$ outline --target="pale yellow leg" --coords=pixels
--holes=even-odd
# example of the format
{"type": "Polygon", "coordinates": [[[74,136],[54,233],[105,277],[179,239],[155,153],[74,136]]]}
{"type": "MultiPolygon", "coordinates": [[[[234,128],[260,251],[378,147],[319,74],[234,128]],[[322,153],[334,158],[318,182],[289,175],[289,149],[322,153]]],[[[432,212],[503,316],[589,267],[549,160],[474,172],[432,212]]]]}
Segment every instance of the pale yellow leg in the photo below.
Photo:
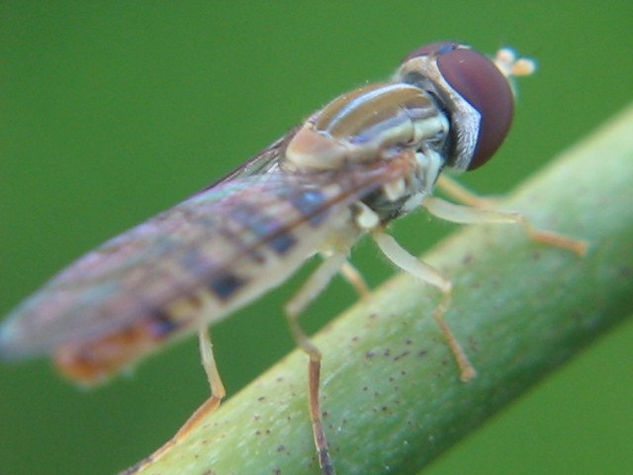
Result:
{"type": "Polygon", "coordinates": [[[359,295],[360,298],[363,299],[369,295],[370,291],[369,287],[360,273],[349,261],[345,260],[342,265],[340,271],[341,275],[351,284],[359,295]]]}
{"type": "Polygon", "coordinates": [[[213,413],[219,406],[226,393],[225,388],[221,380],[217,367],[213,353],[212,345],[208,330],[205,324],[201,324],[199,331],[199,345],[203,367],[206,373],[211,389],[211,396],[200,406],[171,439],[148,457],[138,464],[124,472],[127,474],[132,474],[136,472],[159,459],[181,440],[185,439],[194,428],[200,423],[202,419],[213,413]]]}
{"type": "Polygon", "coordinates": [[[374,232],[373,237],[378,246],[388,259],[401,269],[422,281],[439,289],[443,294],[443,298],[433,314],[435,320],[448,343],[460,370],[460,379],[465,382],[469,381],[475,377],[477,373],[449,326],[443,318],[450,305],[452,293],[452,283],[433,267],[421,261],[401,247],[393,237],[383,232],[374,232]]]}
{"type": "Polygon", "coordinates": [[[320,375],[322,355],[318,348],[314,345],[302,329],[299,323],[299,315],[306,308],[308,304],[320,294],[335,275],[342,270],[347,257],[344,253],[338,253],[326,258],[300,289],[285,306],[286,314],[293,336],[298,346],[309,356],[308,377],[309,406],[314,440],[318,455],[320,468],[323,474],[331,475],[335,473],[329,451],[327,440],[323,426],[320,399],[320,375]]]}
{"type": "Polygon", "coordinates": [[[346,255],[342,253],[337,253],[333,255],[325,258],[318,268],[312,273],[308,279],[291,299],[286,303],[285,308],[286,312],[291,318],[296,319],[300,313],[302,313],[309,304],[322,293],[335,275],[340,272],[347,259],[346,255]]]}
{"type": "Polygon", "coordinates": [[[483,208],[488,208],[495,207],[499,199],[488,197],[482,197],[471,191],[455,180],[443,174],[439,176],[437,183],[437,187],[444,193],[453,199],[468,206],[483,208]]]}
{"type": "Polygon", "coordinates": [[[207,326],[204,324],[200,326],[199,335],[199,345],[203,367],[207,376],[211,391],[212,396],[220,400],[224,398],[226,394],[225,388],[220,376],[214,356],[213,351],[213,347],[207,326]]]}
{"type": "Polygon", "coordinates": [[[521,213],[479,208],[454,204],[436,197],[430,197],[422,204],[431,214],[447,221],[466,224],[491,224],[496,223],[519,224],[524,228],[532,240],[552,246],[568,250],[582,256],[586,254],[588,246],[587,242],[569,237],[550,231],[537,230],[521,213]]]}

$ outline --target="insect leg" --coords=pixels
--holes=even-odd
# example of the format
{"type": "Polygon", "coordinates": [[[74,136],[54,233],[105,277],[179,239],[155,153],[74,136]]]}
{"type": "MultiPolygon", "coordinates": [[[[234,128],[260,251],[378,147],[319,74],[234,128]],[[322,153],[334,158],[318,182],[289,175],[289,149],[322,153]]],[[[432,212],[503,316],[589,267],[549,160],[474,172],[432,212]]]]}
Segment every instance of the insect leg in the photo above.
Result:
{"type": "Polygon", "coordinates": [[[299,329],[301,335],[305,336],[298,325],[298,317],[312,301],[320,295],[331,280],[338,272],[343,272],[343,267],[347,260],[347,254],[337,252],[330,256],[327,256],[317,269],[312,273],[308,279],[294,296],[286,303],[285,308],[286,313],[290,321],[291,328],[296,337],[295,328],[299,329]]]}
{"type": "Polygon", "coordinates": [[[490,208],[495,206],[497,199],[493,197],[482,197],[471,191],[460,183],[445,175],[440,175],[437,181],[437,187],[443,192],[455,200],[466,205],[481,208],[490,208]]]}
{"type": "Polygon", "coordinates": [[[135,466],[124,472],[127,475],[135,473],[146,466],[156,461],[171,449],[175,445],[186,437],[199,423],[205,417],[213,413],[219,406],[226,393],[218,371],[213,353],[211,341],[207,326],[203,322],[199,329],[199,344],[202,362],[205,371],[211,388],[211,395],[190,417],[172,438],[148,457],[135,466]]]}
{"type": "Polygon", "coordinates": [[[370,291],[369,287],[360,273],[349,261],[345,260],[342,265],[340,269],[341,274],[354,288],[361,298],[365,298],[369,295],[370,291]]]}
{"type": "Polygon", "coordinates": [[[401,269],[422,281],[442,290],[443,296],[442,300],[434,312],[433,316],[447,341],[455,358],[460,370],[460,379],[465,382],[474,378],[477,374],[461,346],[443,317],[450,305],[452,293],[452,282],[446,278],[436,269],[413,256],[399,245],[395,239],[387,233],[376,231],[371,233],[377,245],[389,260],[401,269]]]}
{"type": "Polygon", "coordinates": [[[471,224],[485,224],[500,223],[521,224],[531,239],[544,244],[568,250],[582,256],[586,255],[588,244],[584,241],[575,239],[550,231],[538,230],[530,223],[528,219],[519,213],[459,205],[434,197],[430,197],[422,204],[431,214],[445,220],[458,223],[471,224]]]}
{"type": "Polygon", "coordinates": [[[222,398],[223,399],[226,394],[225,388],[221,379],[215,360],[213,352],[213,347],[206,323],[202,323],[199,332],[199,343],[202,362],[212,393],[212,398],[218,399],[218,405],[222,398]]]}
{"type": "Polygon", "coordinates": [[[212,345],[209,333],[206,324],[201,324],[198,334],[199,336],[199,345],[203,367],[210,385],[211,391],[211,395],[194,413],[178,431],[172,440],[174,444],[188,435],[197,425],[202,418],[207,416],[215,411],[219,406],[226,393],[225,388],[221,380],[214,357],[212,345]]]}
{"type": "Polygon", "coordinates": [[[346,261],[347,256],[343,253],[336,253],[326,258],[295,295],[285,306],[285,312],[294,338],[298,346],[309,355],[308,383],[310,414],[314,439],[318,454],[320,467],[323,474],[335,474],[328,447],[327,440],[323,426],[319,395],[321,362],[322,356],[320,350],[312,343],[299,324],[299,315],[306,308],[308,304],[322,292],[335,274],[339,272],[346,261]]]}

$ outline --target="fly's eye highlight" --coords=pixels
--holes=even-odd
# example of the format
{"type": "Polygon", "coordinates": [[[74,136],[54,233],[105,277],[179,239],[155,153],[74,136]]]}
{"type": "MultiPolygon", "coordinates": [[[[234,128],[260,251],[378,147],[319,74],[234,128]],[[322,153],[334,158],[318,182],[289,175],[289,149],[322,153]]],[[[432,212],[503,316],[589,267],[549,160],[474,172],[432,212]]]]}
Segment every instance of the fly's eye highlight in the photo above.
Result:
{"type": "Polygon", "coordinates": [[[486,163],[501,145],[509,131],[512,122],[514,109],[514,96],[507,77],[494,62],[482,54],[470,49],[456,47],[452,49],[448,47],[449,43],[439,43],[432,46],[437,56],[437,66],[446,82],[474,108],[478,111],[481,117],[477,145],[467,169],[472,170],[477,168],[486,163]]]}

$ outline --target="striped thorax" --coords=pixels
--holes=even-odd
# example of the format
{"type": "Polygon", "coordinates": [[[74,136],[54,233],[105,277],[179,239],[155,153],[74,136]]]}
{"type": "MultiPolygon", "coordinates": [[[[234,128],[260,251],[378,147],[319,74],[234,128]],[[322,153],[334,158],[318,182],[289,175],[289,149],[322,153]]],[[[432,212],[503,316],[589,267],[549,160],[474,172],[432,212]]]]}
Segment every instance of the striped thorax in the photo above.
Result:
{"type": "Polygon", "coordinates": [[[289,143],[285,152],[284,166],[298,170],[322,171],[336,169],[353,164],[384,159],[401,153],[403,149],[417,150],[424,142],[443,143],[450,127],[448,121],[429,94],[416,86],[400,82],[390,83],[370,85],[339,97],[306,121],[289,143]]]}

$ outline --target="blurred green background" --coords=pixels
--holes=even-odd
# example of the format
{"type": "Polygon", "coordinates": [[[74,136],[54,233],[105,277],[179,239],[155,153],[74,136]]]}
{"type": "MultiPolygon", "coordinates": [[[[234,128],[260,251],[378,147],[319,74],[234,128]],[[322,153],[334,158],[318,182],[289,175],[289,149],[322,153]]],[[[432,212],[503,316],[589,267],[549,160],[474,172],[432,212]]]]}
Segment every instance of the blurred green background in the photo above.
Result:
{"type": "MultiPolygon", "coordinates": [[[[586,1],[530,2],[456,2],[436,2],[136,2],[3,2],[0,6],[1,209],[0,256],[2,271],[0,310],[3,315],[65,265],[108,238],[174,204],[231,170],[336,95],[365,83],[389,77],[401,58],[421,44],[442,39],[462,40],[490,53],[507,43],[539,59],[539,74],[521,81],[519,106],[513,133],[494,162],[462,180],[483,193],[502,193],[548,161],[553,155],[583,137],[633,98],[633,4],[629,1],[597,3],[586,1]]],[[[59,379],[44,360],[0,367],[0,474],[55,473],[111,473],[134,463],[164,442],[209,394],[193,337],[141,365],[131,377],[121,377],[97,391],[81,391],[59,379]]],[[[630,320],[432,465],[428,473],[624,473],[632,466],[633,325],[630,320]]],[[[217,357],[230,396],[294,347],[280,310],[283,303],[313,265],[282,287],[213,329],[217,357]]],[[[418,254],[455,227],[418,214],[395,226],[395,234],[405,246],[418,254]]],[[[354,292],[344,285],[335,285],[306,315],[306,327],[313,331],[355,300],[354,292]]],[[[372,285],[377,285],[392,273],[371,245],[362,242],[352,257],[372,285]]]]}

